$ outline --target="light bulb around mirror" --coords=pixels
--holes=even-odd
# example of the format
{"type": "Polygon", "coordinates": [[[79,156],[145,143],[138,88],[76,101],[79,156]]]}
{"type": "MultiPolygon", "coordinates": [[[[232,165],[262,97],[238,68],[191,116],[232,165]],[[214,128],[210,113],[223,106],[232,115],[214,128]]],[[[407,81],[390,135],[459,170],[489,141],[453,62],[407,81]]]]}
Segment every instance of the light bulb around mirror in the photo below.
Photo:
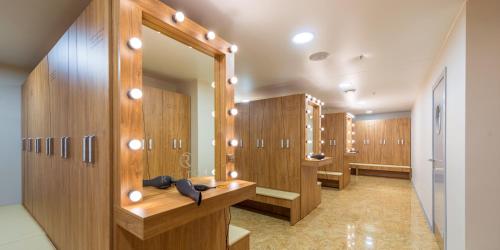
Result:
{"type": "Polygon", "coordinates": [[[237,147],[238,145],[238,140],[234,139],[233,139],[229,141],[229,145],[232,147],[237,147]]]}
{"type": "Polygon", "coordinates": [[[215,169],[212,169],[211,172],[212,176],[215,176],[215,169]]]}
{"type": "Polygon", "coordinates": [[[326,142],[323,140],[321,140],[321,144],[324,144],[326,142]]]}
{"type": "Polygon", "coordinates": [[[130,99],[137,100],[142,98],[143,94],[142,90],[141,90],[137,88],[132,88],[134,89],[130,89],[127,93],[127,94],[130,99]]]}
{"type": "Polygon", "coordinates": [[[238,177],[238,172],[234,170],[232,171],[230,171],[229,174],[230,177],[233,178],[233,179],[238,177]]]}
{"type": "Polygon", "coordinates": [[[134,190],[132,191],[130,191],[128,195],[129,199],[133,202],[137,202],[141,200],[142,198],[142,193],[140,191],[134,190]]]}
{"type": "Polygon", "coordinates": [[[211,86],[214,90],[216,88],[215,81],[212,81],[211,86]]]}
{"type": "Polygon", "coordinates": [[[238,114],[238,110],[235,108],[231,108],[228,112],[230,116],[236,116],[238,114]]]}
{"type": "Polygon", "coordinates": [[[129,39],[128,43],[127,43],[130,48],[136,50],[141,49],[143,44],[142,45],[142,41],[137,37],[133,37],[129,39]]]}
{"type": "Polygon", "coordinates": [[[185,16],[183,12],[178,11],[174,14],[173,19],[176,23],[180,23],[184,21],[185,20],[185,16]]]}
{"type": "Polygon", "coordinates": [[[216,36],[216,34],[212,31],[208,31],[205,36],[206,39],[209,40],[214,40],[216,36]]]}
{"type": "Polygon", "coordinates": [[[238,83],[238,78],[235,76],[234,76],[230,78],[229,81],[230,84],[234,85],[238,83]]]}
{"type": "Polygon", "coordinates": [[[229,48],[229,52],[234,53],[236,53],[238,50],[239,49],[238,46],[233,44],[233,46],[232,44],[229,48]]]}
{"type": "Polygon", "coordinates": [[[323,127],[322,126],[321,131],[325,131],[325,128],[323,127]]]}
{"type": "Polygon", "coordinates": [[[136,151],[141,149],[142,147],[142,141],[137,139],[133,139],[129,141],[128,144],[129,149],[136,151]]]}

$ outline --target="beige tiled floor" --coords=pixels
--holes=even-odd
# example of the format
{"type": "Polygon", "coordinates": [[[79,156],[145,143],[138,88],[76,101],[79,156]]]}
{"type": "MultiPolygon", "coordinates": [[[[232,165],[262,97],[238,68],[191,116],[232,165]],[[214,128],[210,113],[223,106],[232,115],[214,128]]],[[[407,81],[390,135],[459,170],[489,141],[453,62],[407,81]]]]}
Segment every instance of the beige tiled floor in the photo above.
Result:
{"type": "Polygon", "coordinates": [[[321,205],[293,227],[286,221],[236,208],[231,208],[232,217],[231,224],[245,228],[251,231],[251,249],[397,249],[438,249],[433,235],[427,224],[421,207],[411,184],[408,180],[391,179],[377,177],[353,176],[351,184],[345,189],[341,191],[329,188],[323,188],[321,205]]]}

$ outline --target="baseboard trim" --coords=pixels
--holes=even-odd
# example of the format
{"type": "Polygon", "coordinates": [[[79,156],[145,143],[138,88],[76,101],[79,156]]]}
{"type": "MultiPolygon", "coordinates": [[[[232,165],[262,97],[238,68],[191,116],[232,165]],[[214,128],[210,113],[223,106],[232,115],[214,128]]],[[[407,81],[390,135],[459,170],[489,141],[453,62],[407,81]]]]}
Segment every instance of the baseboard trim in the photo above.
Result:
{"type": "Polygon", "coordinates": [[[411,179],[411,183],[416,195],[419,202],[419,204],[425,216],[427,224],[430,230],[433,231],[433,226],[429,217],[429,216],[423,206],[422,201],[419,194],[416,189],[414,184],[413,179],[411,179]]]}

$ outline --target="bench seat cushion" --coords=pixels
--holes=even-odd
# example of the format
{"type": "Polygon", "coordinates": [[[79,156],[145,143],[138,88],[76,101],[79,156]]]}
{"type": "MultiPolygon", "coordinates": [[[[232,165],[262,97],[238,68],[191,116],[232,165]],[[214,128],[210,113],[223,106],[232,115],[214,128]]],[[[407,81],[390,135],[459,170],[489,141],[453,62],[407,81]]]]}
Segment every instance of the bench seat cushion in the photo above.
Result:
{"type": "Polygon", "coordinates": [[[296,199],[301,196],[299,195],[301,194],[290,192],[273,189],[265,188],[261,187],[257,187],[256,190],[256,194],[258,195],[267,196],[280,199],[289,200],[291,201],[296,199]]]}
{"type": "Polygon", "coordinates": [[[340,172],[323,171],[318,171],[318,174],[325,175],[337,176],[341,176],[344,174],[340,172]]]}
{"type": "Polygon", "coordinates": [[[229,247],[237,242],[250,234],[250,231],[247,230],[243,228],[235,226],[230,224],[229,227],[229,232],[228,241],[229,247]]]}
{"type": "Polygon", "coordinates": [[[359,169],[370,170],[390,171],[395,172],[407,172],[407,173],[411,172],[411,167],[409,166],[388,165],[380,164],[375,164],[357,163],[349,163],[349,165],[359,169]]]}

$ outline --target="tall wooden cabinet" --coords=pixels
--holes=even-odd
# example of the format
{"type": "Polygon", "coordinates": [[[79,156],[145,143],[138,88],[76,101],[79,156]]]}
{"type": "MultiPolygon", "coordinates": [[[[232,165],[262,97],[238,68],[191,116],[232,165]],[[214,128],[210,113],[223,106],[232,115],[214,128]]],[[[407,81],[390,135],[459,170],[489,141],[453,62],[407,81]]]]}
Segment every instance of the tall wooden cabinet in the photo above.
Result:
{"type": "Polygon", "coordinates": [[[360,120],[356,121],[355,131],[356,133],[354,137],[356,141],[355,145],[359,152],[355,162],[364,163],[390,165],[409,166],[411,158],[411,140],[410,118],[397,118],[399,119],[375,120],[360,120]]]}
{"type": "Polygon", "coordinates": [[[239,146],[236,150],[236,157],[235,168],[240,173],[241,179],[257,182],[257,186],[300,193],[300,167],[301,161],[304,157],[304,139],[302,134],[304,130],[304,122],[301,122],[304,117],[304,95],[293,95],[255,101],[248,103],[241,103],[237,105],[239,112],[235,120],[235,134],[240,141],[239,146]]]}
{"type": "Polygon", "coordinates": [[[57,249],[109,249],[111,234],[111,172],[109,84],[108,21],[108,3],[101,1],[92,1],[73,25],[67,30],[54,47],[29,76],[23,87],[23,204],[45,231],[57,249]]]}
{"type": "Polygon", "coordinates": [[[145,125],[145,146],[146,150],[144,174],[145,178],[152,178],[163,175],[168,175],[177,179],[182,178],[186,178],[186,171],[180,167],[179,158],[185,153],[190,151],[190,97],[185,95],[156,88],[145,85],[143,86],[144,98],[143,106],[145,125]]]}

